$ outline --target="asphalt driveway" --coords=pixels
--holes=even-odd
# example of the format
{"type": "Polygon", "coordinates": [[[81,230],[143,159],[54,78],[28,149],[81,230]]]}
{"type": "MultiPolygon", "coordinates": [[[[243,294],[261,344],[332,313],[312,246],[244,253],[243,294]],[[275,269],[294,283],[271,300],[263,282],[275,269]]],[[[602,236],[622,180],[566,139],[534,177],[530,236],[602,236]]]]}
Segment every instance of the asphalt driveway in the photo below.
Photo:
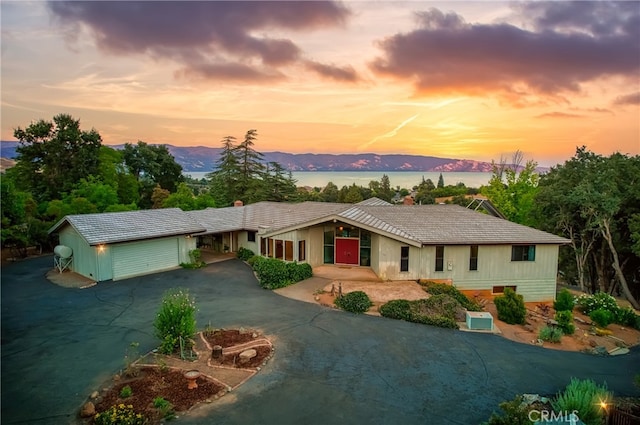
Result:
{"type": "Polygon", "coordinates": [[[98,390],[109,377],[122,368],[125,350],[131,342],[138,342],[142,352],[158,346],[151,327],[164,290],[174,287],[185,287],[196,297],[198,326],[258,328],[272,338],[277,352],[268,365],[246,384],[214,403],[206,416],[180,418],[182,424],[386,424],[475,424],[487,419],[499,403],[521,392],[555,393],[569,382],[571,377],[588,378],[605,383],[619,395],[640,396],[631,379],[640,372],[640,350],[633,349],[630,355],[606,358],[556,351],[511,342],[494,335],[466,333],[369,316],[355,315],[279,296],[258,286],[249,267],[237,260],[213,264],[201,270],[179,270],[122,281],[101,283],[88,289],[66,289],[51,284],[43,276],[53,266],[52,256],[12,264],[2,269],[1,424],[73,424],[79,408],[91,391],[98,390]]]}

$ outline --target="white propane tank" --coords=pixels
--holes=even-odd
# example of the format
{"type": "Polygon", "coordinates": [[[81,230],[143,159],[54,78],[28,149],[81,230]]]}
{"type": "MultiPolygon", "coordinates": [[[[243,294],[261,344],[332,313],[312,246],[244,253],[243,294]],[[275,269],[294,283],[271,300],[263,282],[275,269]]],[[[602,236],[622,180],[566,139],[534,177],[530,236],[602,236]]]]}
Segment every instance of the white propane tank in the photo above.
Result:
{"type": "Polygon", "coordinates": [[[72,248],[69,247],[64,245],[57,245],[54,249],[54,254],[61,258],[70,258],[72,255],[72,248]]]}

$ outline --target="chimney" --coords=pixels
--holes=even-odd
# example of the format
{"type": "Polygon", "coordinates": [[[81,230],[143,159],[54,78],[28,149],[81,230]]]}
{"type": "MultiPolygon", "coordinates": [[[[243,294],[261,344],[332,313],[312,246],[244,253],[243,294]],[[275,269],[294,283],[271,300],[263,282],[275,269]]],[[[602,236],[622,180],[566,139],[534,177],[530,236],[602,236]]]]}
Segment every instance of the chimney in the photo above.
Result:
{"type": "Polygon", "coordinates": [[[240,200],[236,200],[234,203],[234,207],[241,207],[243,206],[243,202],[240,200]]]}
{"type": "Polygon", "coordinates": [[[412,197],[409,195],[408,195],[404,197],[403,201],[403,205],[414,205],[414,201],[412,197]]]}

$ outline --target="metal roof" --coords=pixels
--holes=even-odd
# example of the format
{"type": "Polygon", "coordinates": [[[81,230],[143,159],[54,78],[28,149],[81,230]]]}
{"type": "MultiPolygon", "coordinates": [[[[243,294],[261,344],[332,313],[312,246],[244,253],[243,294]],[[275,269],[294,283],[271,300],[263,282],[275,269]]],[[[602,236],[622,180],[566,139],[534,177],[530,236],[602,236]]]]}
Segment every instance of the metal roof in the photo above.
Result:
{"type": "Polygon", "coordinates": [[[48,231],[52,233],[58,231],[67,224],[72,226],[90,245],[104,244],[180,235],[193,234],[205,231],[204,227],[179,208],[171,208],[167,209],[157,209],[107,213],[72,215],[65,216],[48,231]]]}

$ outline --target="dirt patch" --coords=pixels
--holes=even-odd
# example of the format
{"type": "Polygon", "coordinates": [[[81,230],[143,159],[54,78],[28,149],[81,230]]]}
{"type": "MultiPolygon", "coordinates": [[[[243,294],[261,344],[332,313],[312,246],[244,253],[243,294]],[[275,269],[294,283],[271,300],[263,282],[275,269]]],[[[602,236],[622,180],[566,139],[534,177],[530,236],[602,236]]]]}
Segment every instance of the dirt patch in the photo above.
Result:
{"type": "MultiPolygon", "coordinates": [[[[221,329],[199,333],[194,340],[193,352],[184,360],[178,355],[163,355],[156,352],[149,353],[139,359],[127,370],[120,375],[116,375],[110,385],[92,400],[98,412],[104,412],[112,406],[121,404],[132,405],[135,412],[145,415],[149,424],[159,424],[162,418],[159,410],[153,406],[154,397],[162,397],[173,405],[176,412],[190,412],[196,407],[201,408],[243,384],[260,370],[273,355],[273,344],[256,330],[221,329]],[[201,374],[196,380],[198,387],[194,389],[188,389],[189,380],[183,374],[191,370],[197,370],[201,374]],[[241,352],[255,349],[255,356],[243,363],[238,359],[241,352]],[[212,345],[224,346],[221,358],[212,358],[212,345]],[[121,397],[121,391],[124,386],[130,386],[132,394],[130,397],[121,397]]],[[[93,423],[93,419],[89,418],[87,423],[93,423]]]]}

